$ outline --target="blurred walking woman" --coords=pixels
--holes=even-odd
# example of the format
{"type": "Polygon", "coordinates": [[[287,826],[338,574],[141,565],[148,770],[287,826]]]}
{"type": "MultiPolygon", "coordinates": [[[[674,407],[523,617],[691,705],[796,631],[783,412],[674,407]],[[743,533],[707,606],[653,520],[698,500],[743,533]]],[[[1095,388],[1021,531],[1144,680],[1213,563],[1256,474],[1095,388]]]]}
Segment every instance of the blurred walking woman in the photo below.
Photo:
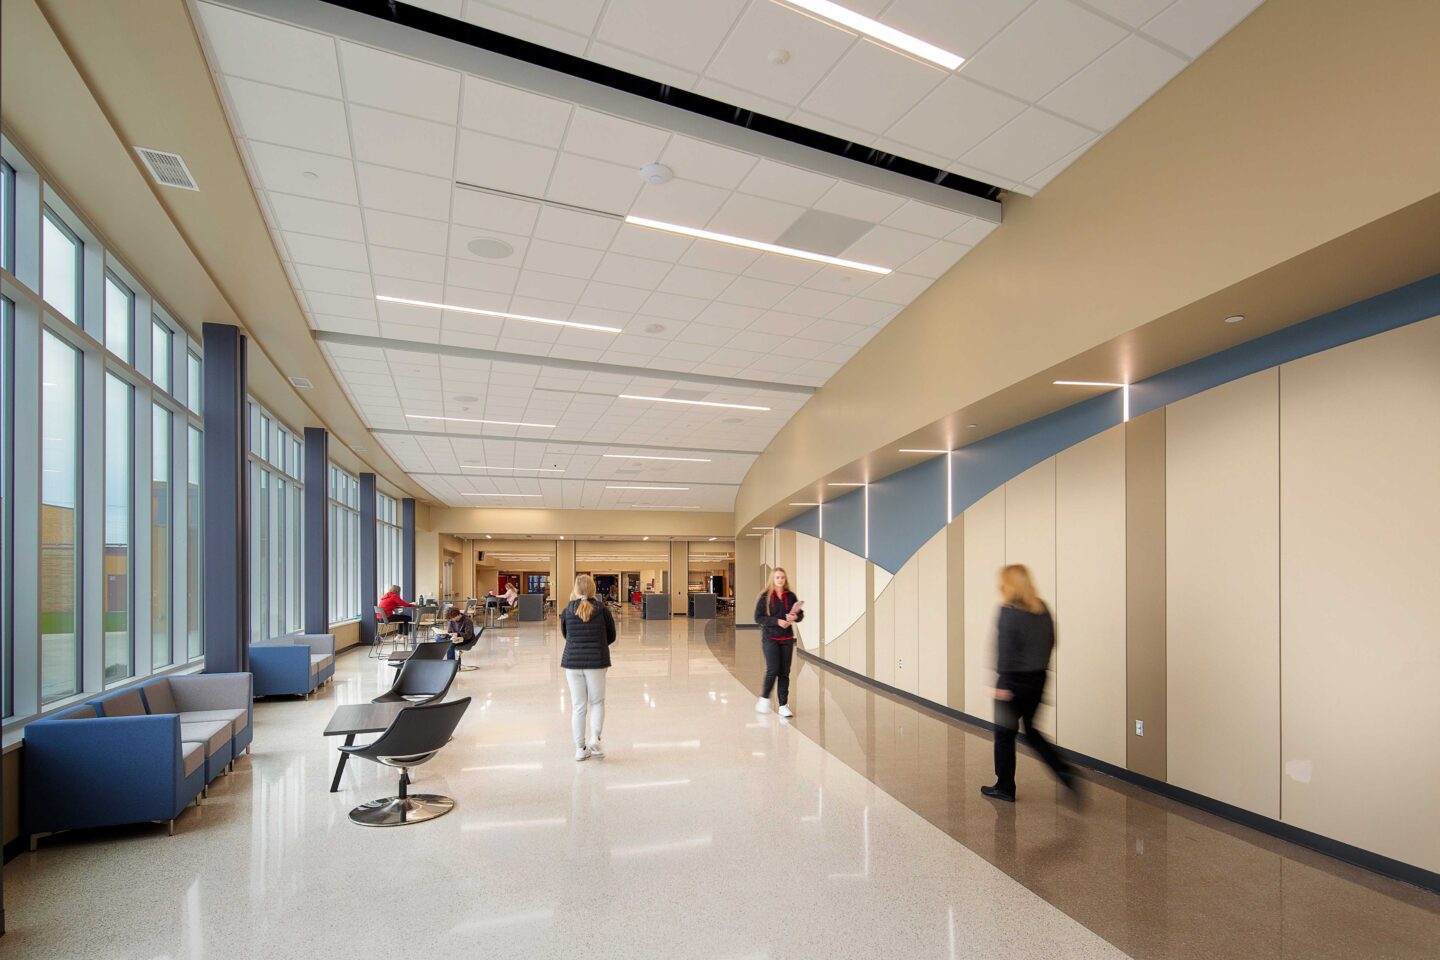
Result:
{"type": "Polygon", "coordinates": [[[582,761],[591,757],[602,758],[604,754],[601,740],[603,721],[606,670],[611,666],[609,647],[616,640],[616,625],[608,607],[596,599],[596,582],[588,573],[576,576],[569,604],[559,615],[560,630],[565,642],[561,665],[565,671],[572,697],[572,731],[576,746],[575,760],[582,761]],[[589,721],[589,737],[586,730],[587,714],[589,721]]]}
{"type": "Polygon", "coordinates": [[[993,799],[1015,802],[1016,731],[1023,720],[1028,740],[1063,785],[1074,791],[1074,781],[1070,768],[1034,725],[1034,717],[1042,701],[1048,668],[1055,642],[1055,626],[1050,611],[1037,594],[1027,566],[1012,563],[1000,571],[999,588],[1002,600],[998,621],[997,667],[994,754],[996,784],[980,788],[982,794],[993,799]]]}
{"type": "Polygon", "coordinates": [[[790,588],[787,571],[778,567],[773,570],[771,582],[757,599],[754,618],[761,630],[766,669],[762,696],[757,700],[756,711],[762,713],[769,712],[771,691],[778,685],[777,698],[780,717],[793,717],[793,712],[788,704],[789,680],[795,643],[794,624],[804,619],[803,602],[798,600],[790,588]]]}

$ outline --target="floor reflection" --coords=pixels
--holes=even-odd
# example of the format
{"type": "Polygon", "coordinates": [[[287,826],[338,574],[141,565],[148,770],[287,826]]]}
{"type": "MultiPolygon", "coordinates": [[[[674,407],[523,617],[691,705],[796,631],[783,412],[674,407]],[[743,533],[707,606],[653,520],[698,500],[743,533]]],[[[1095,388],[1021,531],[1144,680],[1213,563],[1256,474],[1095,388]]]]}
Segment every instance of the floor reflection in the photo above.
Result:
{"type": "MultiPolygon", "coordinates": [[[[978,795],[979,786],[993,781],[992,742],[984,732],[925,710],[797,657],[792,682],[793,726],[838,759],[996,867],[1130,955],[1144,960],[1288,958],[1433,958],[1440,954],[1440,898],[1211,816],[1108,777],[1088,772],[1085,806],[1077,812],[1037,759],[1022,750],[1017,778],[1022,803],[998,805],[978,795]]],[[[708,636],[712,652],[756,696],[765,670],[757,632],[741,631],[708,636]]]]}

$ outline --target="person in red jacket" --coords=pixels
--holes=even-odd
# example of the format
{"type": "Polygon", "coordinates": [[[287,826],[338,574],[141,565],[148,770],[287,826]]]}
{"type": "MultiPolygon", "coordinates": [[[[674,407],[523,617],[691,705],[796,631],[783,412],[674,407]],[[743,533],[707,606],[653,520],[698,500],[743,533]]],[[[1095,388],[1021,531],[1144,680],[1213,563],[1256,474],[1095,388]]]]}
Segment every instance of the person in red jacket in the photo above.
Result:
{"type": "Polygon", "coordinates": [[[777,698],[779,716],[787,718],[794,716],[788,704],[789,678],[795,642],[794,625],[804,618],[803,604],[790,589],[787,571],[777,567],[773,571],[771,584],[757,597],[754,619],[761,629],[763,650],[767,667],[763,687],[763,695],[757,700],[756,711],[763,713],[770,709],[770,694],[778,684],[777,698]]]}
{"type": "Polygon", "coordinates": [[[392,585],[377,603],[386,622],[400,623],[402,632],[408,631],[412,621],[412,616],[408,612],[404,612],[402,608],[411,608],[414,604],[401,598],[401,588],[397,585],[392,585]]]}

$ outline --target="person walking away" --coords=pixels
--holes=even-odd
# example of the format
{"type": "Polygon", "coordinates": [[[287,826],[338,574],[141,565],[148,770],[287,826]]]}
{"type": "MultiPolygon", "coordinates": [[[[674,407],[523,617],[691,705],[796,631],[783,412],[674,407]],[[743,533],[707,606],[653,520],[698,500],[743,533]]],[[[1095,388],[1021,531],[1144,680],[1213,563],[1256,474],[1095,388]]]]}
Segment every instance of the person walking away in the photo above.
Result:
{"type": "Polygon", "coordinates": [[[602,735],[606,671],[611,665],[609,646],[616,640],[616,625],[608,607],[597,601],[595,581],[590,574],[580,574],[575,579],[570,601],[559,617],[560,630],[565,642],[561,665],[565,672],[572,698],[572,732],[576,745],[575,761],[583,761],[591,757],[604,758],[602,735]],[[588,716],[589,737],[586,730],[588,716]]]}
{"type": "Polygon", "coordinates": [[[777,687],[778,714],[788,719],[794,715],[788,703],[789,691],[789,679],[795,643],[794,626],[804,618],[803,604],[791,590],[786,570],[776,567],[773,572],[771,582],[757,598],[754,619],[760,627],[766,667],[762,696],[757,700],[756,711],[762,713],[769,712],[771,691],[777,687]]]}
{"type": "Polygon", "coordinates": [[[1027,566],[1012,563],[1000,571],[999,590],[1002,599],[997,626],[997,680],[994,692],[996,730],[994,742],[995,785],[980,788],[983,796],[1007,802],[1015,802],[1016,732],[1023,721],[1029,742],[1066,788],[1075,792],[1075,780],[1070,767],[1035,727],[1034,718],[1043,698],[1047,672],[1055,642],[1055,627],[1051,613],[1037,594],[1027,566]]]}
{"type": "Polygon", "coordinates": [[[400,623],[402,632],[408,632],[412,623],[412,616],[402,608],[414,608],[414,604],[402,598],[400,585],[391,585],[383,596],[379,599],[378,605],[387,622],[400,623]]]}
{"type": "Polygon", "coordinates": [[[457,607],[451,604],[444,612],[444,617],[447,621],[445,631],[437,631],[437,640],[448,640],[451,644],[450,649],[446,651],[445,659],[452,660],[456,657],[455,645],[467,642],[475,638],[475,629],[472,619],[457,607]]]}

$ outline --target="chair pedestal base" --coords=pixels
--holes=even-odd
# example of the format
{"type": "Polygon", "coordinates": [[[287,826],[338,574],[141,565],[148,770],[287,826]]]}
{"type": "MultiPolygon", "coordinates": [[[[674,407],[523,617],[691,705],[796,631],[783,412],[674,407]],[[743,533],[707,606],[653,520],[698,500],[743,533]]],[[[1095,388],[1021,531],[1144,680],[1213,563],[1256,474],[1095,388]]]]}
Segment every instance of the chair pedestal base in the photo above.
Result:
{"type": "Polygon", "coordinates": [[[456,802],[450,797],[428,794],[419,794],[400,797],[383,798],[365,803],[353,809],[349,815],[351,821],[362,826],[383,827],[407,825],[435,819],[452,811],[456,802]]]}

